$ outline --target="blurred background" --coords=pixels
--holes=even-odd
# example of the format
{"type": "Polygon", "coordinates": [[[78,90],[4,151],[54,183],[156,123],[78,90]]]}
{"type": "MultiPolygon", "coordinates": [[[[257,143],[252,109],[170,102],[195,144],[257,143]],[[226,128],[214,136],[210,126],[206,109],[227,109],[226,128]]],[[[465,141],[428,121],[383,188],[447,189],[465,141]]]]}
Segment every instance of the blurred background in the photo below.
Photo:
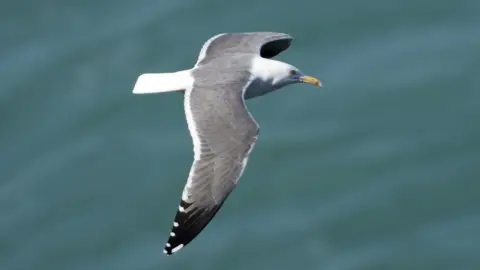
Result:
{"type": "Polygon", "coordinates": [[[448,1],[426,0],[309,1],[265,0],[224,1],[220,0],[60,1],[4,1],[0,10],[0,232],[0,270],[248,269],[411,270],[480,270],[480,4],[479,0],[448,1]],[[192,67],[203,43],[218,32],[267,31],[287,32],[296,38],[290,49],[278,57],[323,80],[324,89],[298,84],[246,103],[261,126],[261,134],[241,181],[214,220],[190,245],[172,257],[165,257],[162,252],[193,157],[191,141],[184,118],[182,94],[133,96],[131,92],[138,75],[147,72],[168,72],[192,67]]]}

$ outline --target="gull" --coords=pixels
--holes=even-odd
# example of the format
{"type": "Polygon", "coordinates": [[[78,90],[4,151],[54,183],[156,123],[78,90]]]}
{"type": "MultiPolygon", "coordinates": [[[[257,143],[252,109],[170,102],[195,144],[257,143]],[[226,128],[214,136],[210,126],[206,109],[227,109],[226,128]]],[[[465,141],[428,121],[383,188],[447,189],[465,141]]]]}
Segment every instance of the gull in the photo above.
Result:
{"type": "Polygon", "coordinates": [[[244,171],[250,154],[257,140],[259,133],[259,126],[246,107],[245,100],[264,95],[291,84],[306,83],[321,87],[321,82],[312,76],[308,76],[294,66],[287,63],[272,59],[290,47],[293,37],[288,34],[273,32],[247,32],[243,33],[221,33],[210,38],[204,44],[193,68],[169,73],[146,73],[139,76],[133,88],[133,94],[149,94],[169,92],[184,92],[184,106],[186,121],[193,143],[194,160],[190,170],[164,251],[168,255],[175,253],[191,242],[207,225],[216,214],[235,187],[244,171]]]}

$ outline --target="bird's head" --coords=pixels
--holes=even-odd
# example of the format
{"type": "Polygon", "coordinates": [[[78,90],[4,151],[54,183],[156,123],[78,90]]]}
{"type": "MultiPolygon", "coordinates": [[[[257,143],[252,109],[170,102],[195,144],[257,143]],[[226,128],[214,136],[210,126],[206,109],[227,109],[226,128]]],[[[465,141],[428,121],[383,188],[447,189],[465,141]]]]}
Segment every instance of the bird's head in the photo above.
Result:
{"type": "Polygon", "coordinates": [[[260,58],[253,61],[252,72],[260,79],[264,82],[272,86],[275,90],[285,86],[292,84],[299,83],[306,83],[314,85],[318,87],[322,87],[322,83],[316,78],[305,74],[294,66],[280,61],[269,59],[260,58]]]}

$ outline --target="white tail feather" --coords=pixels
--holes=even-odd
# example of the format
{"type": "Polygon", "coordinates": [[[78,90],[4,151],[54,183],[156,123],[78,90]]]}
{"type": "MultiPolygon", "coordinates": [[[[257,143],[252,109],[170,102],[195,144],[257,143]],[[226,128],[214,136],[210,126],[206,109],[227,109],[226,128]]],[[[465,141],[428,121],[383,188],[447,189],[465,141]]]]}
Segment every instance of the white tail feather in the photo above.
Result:
{"type": "Polygon", "coordinates": [[[177,91],[183,91],[188,88],[193,84],[193,78],[191,75],[190,70],[185,70],[172,73],[146,73],[139,76],[134,87],[133,92],[135,94],[145,94],[166,92],[177,91]]]}

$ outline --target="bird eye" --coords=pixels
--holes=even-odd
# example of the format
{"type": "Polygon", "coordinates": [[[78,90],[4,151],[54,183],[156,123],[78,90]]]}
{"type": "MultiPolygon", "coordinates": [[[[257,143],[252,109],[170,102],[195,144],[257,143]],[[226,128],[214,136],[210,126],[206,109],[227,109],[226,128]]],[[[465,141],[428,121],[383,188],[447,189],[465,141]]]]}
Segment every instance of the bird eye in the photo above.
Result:
{"type": "Polygon", "coordinates": [[[293,75],[297,75],[297,71],[295,70],[291,70],[290,73],[290,75],[295,76],[293,75]]]}

